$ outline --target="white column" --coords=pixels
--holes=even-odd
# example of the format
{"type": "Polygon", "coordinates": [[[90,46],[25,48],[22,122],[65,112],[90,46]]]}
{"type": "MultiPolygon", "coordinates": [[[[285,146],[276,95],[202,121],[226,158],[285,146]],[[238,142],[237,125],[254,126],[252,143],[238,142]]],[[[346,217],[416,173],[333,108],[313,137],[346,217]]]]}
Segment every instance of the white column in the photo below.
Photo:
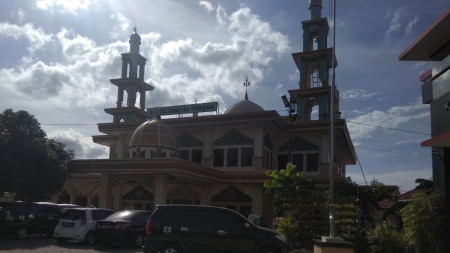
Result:
{"type": "Polygon", "coordinates": [[[264,214],[263,213],[263,198],[262,200],[263,194],[263,190],[260,184],[256,184],[253,186],[254,188],[252,196],[252,213],[260,215],[264,214]]]}
{"type": "Polygon", "coordinates": [[[166,204],[167,192],[167,175],[163,174],[157,174],[155,178],[155,185],[154,204],[155,205],[154,207],[155,209],[157,204],[166,204]]]}
{"type": "Polygon", "coordinates": [[[109,187],[108,183],[109,183],[108,179],[108,175],[101,174],[100,185],[100,196],[99,207],[102,208],[108,208],[109,191],[109,187]]]}

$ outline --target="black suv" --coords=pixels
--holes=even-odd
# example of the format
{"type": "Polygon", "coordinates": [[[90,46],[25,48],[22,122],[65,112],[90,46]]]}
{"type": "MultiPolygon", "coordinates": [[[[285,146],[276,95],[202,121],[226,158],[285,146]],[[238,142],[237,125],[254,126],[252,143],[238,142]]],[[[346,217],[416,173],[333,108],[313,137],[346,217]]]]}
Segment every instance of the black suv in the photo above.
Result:
{"type": "Polygon", "coordinates": [[[218,207],[190,205],[158,205],[156,209],[147,222],[145,243],[143,253],[154,253],[159,252],[164,253],[215,252],[227,253],[231,252],[242,253],[284,253],[288,252],[287,240],[283,235],[275,231],[263,228],[257,227],[243,216],[232,210],[218,207]]]}
{"type": "Polygon", "coordinates": [[[51,236],[53,233],[55,227],[58,223],[59,219],[63,213],[63,211],[55,205],[51,203],[36,203],[16,202],[12,202],[0,208],[0,226],[3,234],[13,234],[18,239],[25,239],[29,234],[36,233],[42,233],[51,236]]]}

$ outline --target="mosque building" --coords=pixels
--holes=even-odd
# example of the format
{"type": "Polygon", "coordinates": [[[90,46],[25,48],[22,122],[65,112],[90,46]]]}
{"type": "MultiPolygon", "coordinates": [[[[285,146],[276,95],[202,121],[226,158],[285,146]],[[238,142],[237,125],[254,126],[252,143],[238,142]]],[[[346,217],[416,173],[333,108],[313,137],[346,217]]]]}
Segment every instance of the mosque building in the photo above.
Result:
{"type": "MultiPolygon", "coordinates": [[[[280,116],[276,110],[266,110],[250,100],[246,91],[244,99],[228,108],[223,114],[218,114],[218,102],[151,108],[145,108],[146,92],[150,92],[155,88],[143,80],[146,60],[139,52],[141,39],[136,31],[129,37],[130,48],[128,53],[123,53],[121,77],[109,81],[117,87],[116,107],[103,109],[112,116],[112,123],[98,123],[99,135],[92,136],[95,143],[109,147],[109,157],[105,159],[81,159],[72,161],[70,168],[71,177],[59,199],[72,203],[79,203],[118,210],[125,209],[153,209],[158,204],[184,204],[221,206],[235,210],[245,215],[252,214],[262,215],[267,225],[276,214],[272,202],[272,196],[264,192],[263,183],[271,178],[265,175],[266,170],[281,169],[290,161],[311,180],[315,181],[316,187],[327,188],[329,184],[329,166],[333,163],[334,179],[346,180],[346,165],[356,164],[356,156],[346,123],[339,111],[339,91],[331,92],[330,71],[335,61],[332,50],[327,44],[329,28],[327,19],[321,16],[322,0],[310,0],[310,19],[302,22],[303,34],[303,52],[292,53],[294,61],[300,72],[299,87],[288,91],[290,98],[287,102],[296,106],[288,116],[280,116]],[[330,117],[334,119],[334,161],[330,161],[330,117]],[[139,92],[139,107],[134,106],[139,92]],[[167,115],[183,115],[183,117],[164,117],[167,115]],[[319,116],[312,117],[313,112],[318,111],[319,116]],[[215,112],[206,115],[202,112],[215,112]],[[329,109],[335,108],[332,114],[329,109]],[[333,108],[330,101],[335,103],[333,108]],[[335,95],[334,101],[331,94],[335,95]]],[[[248,86],[251,82],[245,81],[244,86],[248,86]]]]}

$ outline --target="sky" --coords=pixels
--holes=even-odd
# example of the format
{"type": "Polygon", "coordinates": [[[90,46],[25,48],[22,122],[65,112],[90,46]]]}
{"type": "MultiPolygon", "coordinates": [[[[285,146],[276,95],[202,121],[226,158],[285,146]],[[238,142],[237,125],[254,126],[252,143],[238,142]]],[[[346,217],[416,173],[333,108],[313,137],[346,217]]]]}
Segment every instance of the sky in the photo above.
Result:
{"type": "MultiPolygon", "coordinates": [[[[24,110],[35,116],[48,136],[66,144],[74,150],[77,159],[109,157],[107,148],[92,142],[92,135],[99,135],[97,123],[112,122],[112,117],[102,109],[116,107],[117,88],[108,81],[121,76],[121,54],[129,51],[129,38],[135,26],[142,40],[140,53],[148,59],[145,68],[145,81],[156,88],[147,93],[146,107],[151,107],[211,102],[219,102],[220,113],[244,98],[245,92],[244,82],[247,77],[251,84],[248,88],[249,99],[267,110],[276,110],[282,115],[288,114],[280,97],[292,89],[298,89],[299,73],[291,54],[302,51],[302,34],[301,21],[309,19],[308,0],[217,0],[213,1],[177,0],[69,0],[38,0],[32,1],[0,0],[0,112],[9,108],[15,111],[24,110]]],[[[420,146],[420,142],[430,138],[430,119],[429,106],[421,103],[421,84],[419,77],[432,66],[428,62],[400,62],[397,57],[424,32],[450,5],[449,0],[384,0],[374,1],[346,0],[336,2],[336,55],[338,63],[335,76],[336,86],[340,93],[340,110],[346,121],[359,160],[356,165],[347,166],[347,173],[356,183],[364,185],[375,179],[386,185],[398,185],[402,192],[413,189],[417,178],[431,179],[431,148],[420,146]]],[[[330,1],[323,0],[322,16],[330,18],[330,1]]]]}

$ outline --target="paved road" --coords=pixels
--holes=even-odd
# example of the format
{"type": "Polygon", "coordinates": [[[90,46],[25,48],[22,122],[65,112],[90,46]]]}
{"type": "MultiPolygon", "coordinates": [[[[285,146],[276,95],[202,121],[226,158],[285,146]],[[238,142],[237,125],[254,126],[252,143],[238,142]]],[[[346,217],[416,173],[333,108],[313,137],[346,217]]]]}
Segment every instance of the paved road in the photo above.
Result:
{"type": "Polygon", "coordinates": [[[142,249],[132,248],[126,245],[114,245],[110,247],[105,247],[98,244],[90,246],[79,242],[74,242],[70,241],[64,244],[59,243],[55,238],[43,236],[33,236],[23,240],[18,240],[11,238],[4,238],[0,239],[0,252],[17,253],[27,252],[40,253],[84,253],[105,252],[142,253],[142,249]]]}

